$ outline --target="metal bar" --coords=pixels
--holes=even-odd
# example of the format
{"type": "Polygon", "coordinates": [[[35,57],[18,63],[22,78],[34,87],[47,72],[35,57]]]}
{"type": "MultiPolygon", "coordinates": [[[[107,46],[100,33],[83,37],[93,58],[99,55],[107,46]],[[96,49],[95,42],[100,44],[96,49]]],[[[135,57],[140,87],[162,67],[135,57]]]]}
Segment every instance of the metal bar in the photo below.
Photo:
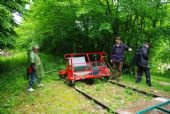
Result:
{"type": "Polygon", "coordinates": [[[87,98],[93,101],[98,105],[105,109],[109,112],[113,114],[118,114],[118,112],[114,111],[110,108],[104,104],[97,100],[92,97],[79,89],[80,88],[74,87],[73,86],[74,89],[83,95],[87,98]]]}
{"type": "Polygon", "coordinates": [[[75,56],[84,55],[89,54],[87,55],[92,54],[103,54],[103,52],[87,52],[85,53],[77,53],[65,54],[64,57],[67,58],[67,56],[75,56]]]}
{"type": "Polygon", "coordinates": [[[170,102],[170,100],[167,101],[159,104],[158,104],[154,106],[152,106],[143,110],[138,111],[136,114],[145,114],[145,113],[157,108],[157,107],[161,107],[169,104],[170,102]]]}
{"type": "Polygon", "coordinates": [[[155,106],[157,107],[156,108],[166,113],[170,114],[170,110],[160,107],[155,106]]]}
{"type": "Polygon", "coordinates": [[[129,87],[125,85],[115,82],[111,81],[108,81],[112,84],[115,84],[119,86],[124,88],[128,88],[139,93],[141,93],[148,96],[149,95],[150,95],[155,98],[158,97],[162,97],[160,96],[152,93],[148,93],[144,91],[136,89],[136,88],[129,87]]]}

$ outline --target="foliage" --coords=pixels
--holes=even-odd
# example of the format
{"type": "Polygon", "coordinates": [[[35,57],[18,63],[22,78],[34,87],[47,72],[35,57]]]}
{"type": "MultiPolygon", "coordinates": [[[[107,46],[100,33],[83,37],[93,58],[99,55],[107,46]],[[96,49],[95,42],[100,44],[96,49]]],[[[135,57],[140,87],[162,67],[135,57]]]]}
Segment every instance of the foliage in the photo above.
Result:
{"type": "MultiPolygon", "coordinates": [[[[29,48],[32,44],[36,43],[40,44],[40,49],[46,53],[46,54],[42,54],[44,67],[45,71],[57,70],[64,67],[63,60],[58,57],[50,56],[47,53],[51,53],[60,56],[66,53],[76,52],[103,51],[107,52],[109,54],[113,45],[115,36],[119,35],[127,45],[133,48],[133,53],[126,54],[126,60],[124,65],[130,67],[133,55],[137,47],[147,40],[151,45],[150,53],[151,67],[151,71],[156,72],[159,66],[166,66],[170,64],[170,55],[169,51],[170,39],[170,5],[161,3],[159,0],[32,0],[35,1],[31,5],[31,10],[25,13],[24,6],[29,0],[0,0],[0,48],[13,46],[20,47],[18,51],[12,51],[10,56],[4,57],[0,57],[0,89],[1,93],[0,98],[0,113],[6,114],[7,113],[20,113],[19,111],[26,113],[23,111],[28,109],[32,114],[32,109],[39,107],[37,112],[46,110],[45,113],[54,113],[54,111],[61,113],[65,106],[70,110],[65,112],[68,113],[71,109],[73,101],[77,105],[81,104],[84,109],[78,108],[78,112],[74,109],[75,113],[82,113],[87,109],[85,102],[87,100],[82,100],[76,93],[59,82],[55,72],[45,74],[45,82],[50,82],[48,87],[43,90],[40,89],[33,94],[26,94],[25,91],[28,83],[22,78],[26,75],[27,57],[26,52],[20,49],[23,48],[29,48]],[[14,12],[22,13],[24,20],[20,27],[14,22],[12,14],[14,12]],[[16,39],[17,35],[20,38],[16,39]],[[49,104],[49,98],[51,98],[49,104]],[[78,102],[75,100],[79,99],[78,102]]],[[[116,86],[108,86],[104,83],[99,82],[99,83],[93,85],[85,89],[95,95],[101,96],[107,92],[107,99],[102,99],[106,102],[115,100],[114,101],[117,105],[111,105],[114,109],[118,107],[122,104],[127,104],[132,101],[142,99],[146,100],[140,95],[128,89],[121,90],[116,86]],[[119,95],[112,98],[114,92],[119,95]],[[106,88],[105,92],[103,94],[103,90],[106,88]]],[[[163,94],[169,94],[170,89],[169,85],[166,85],[169,82],[169,68],[166,72],[166,67],[161,67],[168,75],[163,77],[159,75],[151,75],[153,84],[155,90],[163,94]],[[165,85],[162,85],[158,82],[163,82],[165,85]]],[[[123,76],[123,83],[130,85],[134,85],[134,77],[123,76]]],[[[146,85],[143,79],[140,85],[135,85],[136,88],[141,88],[144,90],[151,91],[146,85]]],[[[83,87],[83,83],[78,85],[83,87]]],[[[89,112],[89,108],[88,104],[88,111],[84,112],[89,112]]]]}
{"type": "Polygon", "coordinates": [[[16,36],[16,32],[15,34],[14,28],[18,25],[14,22],[13,18],[12,13],[16,12],[23,13],[24,9],[24,5],[26,4],[27,0],[0,0],[0,48],[4,47],[5,46],[13,46],[14,44],[14,43],[16,36]]]}
{"type": "MultiPolygon", "coordinates": [[[[24,47],[28,47],[32,44],[36,42],[41,44],[41,49],[47,52],[56,54],[60,56],[66,53],[76,52],[103,51],[110,53],[112,45],[113,45],[115,36],[120,35],[125,43],[134,49],[134,50],[145,41],[150,42],[152,46],[151,48],[155,48],[160,41],[168,41],[170,36],[170,32],[169,31],[170,27],[169,25],[170,21],[169,20],[170,16],[168,15],[169,11],[168,12],[169,4],[164,4],[157,0],[151,0],[147,1],[139,0],[141,1],[131,0],[123,0],[116,2],[109,0],[71,0],[67,1],[55,0],[41,1],[43,0],[38,0],[34,2],[28,15],[25,16],[25,21],[21,28],[16,29],[20,37],[18,45],[24,47]]],[[[132,59],[131,55],[126,56],[128,65],[132,59]]],[[[157,50],[153,50],[150,54],[152,55],[157,50]]]]}
{"type": "Polygon", "coordinates": [[[170,49],[169,44],[170,46],[170,41],[169,41],[164,38],[161,38],[163,39],[158,42],[154,43],[155,46],[150,50],[153,54],[152,55],[153,57],[151,59],[152,62],[151,63],[152,70],[156,73],[161,73],[167,75],[168,75],[170,70],[169,71],[170,67],[169,69],[170,65],[169,67],[170,61],[170,49]]]}
{"type": "Polygon", "coordinates": [[[159,73],[166,74],[170,74],[170,64],[165,63],[163,64],[159,64],[159,66],[157,68],[159,73]]]}

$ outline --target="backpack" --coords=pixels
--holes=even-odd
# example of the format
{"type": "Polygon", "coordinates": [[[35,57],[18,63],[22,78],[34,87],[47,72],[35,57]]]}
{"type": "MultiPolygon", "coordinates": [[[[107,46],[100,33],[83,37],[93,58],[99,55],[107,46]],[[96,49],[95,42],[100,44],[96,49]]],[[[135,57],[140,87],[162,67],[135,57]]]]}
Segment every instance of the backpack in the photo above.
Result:
{"type": "Polygon", "coordinates": [[[142,48],[140,46],[136,51],[135,56],[134,54],[133,62],[135,65],[139,65],[141,61],[142,57],[142,48]]]}

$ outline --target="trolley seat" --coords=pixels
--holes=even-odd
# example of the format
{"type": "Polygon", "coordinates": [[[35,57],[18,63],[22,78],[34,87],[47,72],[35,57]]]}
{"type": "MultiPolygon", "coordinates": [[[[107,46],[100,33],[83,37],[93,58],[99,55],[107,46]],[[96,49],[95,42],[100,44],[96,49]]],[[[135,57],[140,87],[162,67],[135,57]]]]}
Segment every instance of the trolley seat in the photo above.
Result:
{"type": "Polygon", "coordinates": [[[70,58],[72,57],[68,58],[69,60],[69,65],[73,67],[74,71],[74,75],[79,76],[86,75],[88,75],[93,72],[90,70],[90,66],[86,61],[84,56],[80,56],[82,57],[74,57],[70,58]]]}

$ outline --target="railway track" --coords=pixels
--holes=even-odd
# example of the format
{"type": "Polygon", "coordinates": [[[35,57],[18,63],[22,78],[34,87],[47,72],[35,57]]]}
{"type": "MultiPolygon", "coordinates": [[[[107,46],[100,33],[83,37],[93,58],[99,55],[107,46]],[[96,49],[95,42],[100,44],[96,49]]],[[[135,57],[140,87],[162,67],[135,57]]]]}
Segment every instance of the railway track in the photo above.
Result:
{"type": "MultiPolygon", "coordinates": [[[[77,92],[81,94],[86,98],[92,101],[96,104],[109,112],[113,114],[119,114],[119,113],[111,109],[110,107],[96,99],[90,95],[80,89],[79,87],[75,86],[71,86],[71,88],[72,88],[77,91],[77,92]]],[[[67,81],[62,78],[61,78],[64,82],[65,83],[69,85],[67,81]]]]}
{"type": "MultiPolygon", "coordinates": [[[[99,106],[106,110],[110,113],[117,114],[119,114],[119,112],[118,112],[115,110],[114,110],[109,106],[102,101],[99,100],[98,97],[96,98],[89,94],[84,91],[78,87],[76,86],[72,86],[72,88],[82,95],[88,99],[92,101],[99,106]]],[[[147,92],[142,90],[137,89],[133,87],[128,86],[120,83],[114,82],[116,81],[110,81],[109,79],[108,83],[112,85],[117,85],[118,87],[126,89],[127,88],[137,93],[139,93],[145,96],[151,96],[153,98],[162,97],[162,96],[152,93],[147,92]]],[[[63,79],[66,84],[67,82],[68,86],[70,84],[65,80],[63,79]]],[[[112,67],[110,66],[109,66],[110,68],[112,67]]]]}
{"type": "Polygon", "coordinates": [[[91,100],[96,103],[96,104],[100,106],[104,109],[111,113],[115,114],[119,114],[119,113],[111,109],[110,107],[105,104],[94,98],[88,94],[84,92],[79,88],[75,86],[73,88],[78,92],[82,94],[84,96],[90,100],[91,100]]]}
{"type": "MultiPolygon", "coordinates": [[[[110,113],[115,114],[119,114],[119,112],[118,112],[115,110],[114,110],[106,104],[93,97],[87,93],[83,91],[83,90],[76,86],[73,86],[72,88],[82,95],[88,99],[92,101],[96,104],[101,107],[105,110],[106,110],[110,113]]],[[[113,81],[109,81],[107,82],[113,85],[116,85],[122,88],[128,88],[138,93],[142,94],[146,96],[152,96],[154,98],[159,97],[163,97],[152,93],[148,93],[144,91],[136,89],[136,88],[125,86],[127,85],[121,84],[113,81]]],[[[66,83],[67,83],[65,80],[63,81],[66,83]]]]}
{"type": "Polygon", "coordinates": [[[148,96],[152,96],[154,98],[158,97],[162,97],[162,96],[151,93],[149,93],[145,91],[136,89],[137,88],[130,87],[123,84],[112,81],[107,81],[112,84],[117,85],[124,88],[128,88],[134,91],[142,94],[148,96]]]}

